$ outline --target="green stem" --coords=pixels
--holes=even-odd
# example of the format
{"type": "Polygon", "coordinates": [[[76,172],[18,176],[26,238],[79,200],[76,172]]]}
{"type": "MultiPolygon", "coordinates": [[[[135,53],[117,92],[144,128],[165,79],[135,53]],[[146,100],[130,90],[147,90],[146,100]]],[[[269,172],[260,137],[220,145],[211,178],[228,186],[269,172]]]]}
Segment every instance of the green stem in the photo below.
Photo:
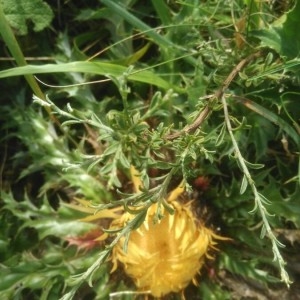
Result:
{"type": "Polygon", "coordinates": [[[235,151],[236,157],[247,180],[247,181],[251,188],[254,195],[255,202],[255,206],[252,212],[256,211],[258,209],[263,221],[262,236],[266,235],[270,240],[272,244],[272,248],[274,256],[274,261],[277,261],[278,263],[281,274],[281,280],[289,287],[291,282],[289,278],[288,274],[285,269],[285,262],[279,250],[278,245],[283,246],[277,239],[272,230],[267,218],[268,213],[262,201],[266,201],[262,195],[258,192],[254,181],[251,176],[247,166],[243,157],[239,149],[238,144],[234,136],[232,127],[230,121],[229,113],[228,112],[227,103],[224,95],[222,95],[222,102],[224,111],[224,115],[227,128],[235,151]]]}

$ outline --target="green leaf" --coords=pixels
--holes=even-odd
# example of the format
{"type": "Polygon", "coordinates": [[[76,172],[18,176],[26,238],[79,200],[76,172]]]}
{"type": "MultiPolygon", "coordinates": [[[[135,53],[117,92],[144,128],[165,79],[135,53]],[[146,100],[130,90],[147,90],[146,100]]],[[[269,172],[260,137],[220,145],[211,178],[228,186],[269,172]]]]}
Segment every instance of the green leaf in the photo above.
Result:
{"type": "Polygon", "coordinates": [[[266,228],[264,224],[261,229],[261,231],[260,238],[263,239],[265,237],[266,233],[266,228]]]}
{"type": "Polygon", "coordinates": [[[155,9],[157,14],[161,20],[164,25],[167,25],[171,23],[172,22],[171,13],[169,6],[164,2],[166,1],[160,1],[152,0],[151,2],[155,9]]]}
{"type": "Polygon", "coordinates": [[[262,164],[255,163],[251,163],[245,160],[244,161],[248,168],[255,169],[260,169],[264,167],[264,165],[262,164]]]}
{"type": "Polygon", "coordinates": [[[220,261],[224,268],[231,272],[235,274],[239,274],[245,278],[251,278],[258,282],[260,282],[263,284],[269,281],[270,282],[275,282],[278,280],[277,279],[267,273],[265,270],[259,269],[258,264],[256,260],[249,260],[249,261],[238,258],[234,255],[223,252],[220,256],[220,261]]]}
{"type": "Polygon", "coordinates": [[[272,204],[270,207],[271,213],[272,213],[283,218],[287,221],[292,222],[298,229],[300,226],[300,217],[299,219],[300,211],[299,200],[300,190],[299,186],[295,189],[294,193],[285,198],[284,199],[280,193],[280,191],[277,187],[279,183],[273,179],[270,183],[264,193],[268,195],[268,198],[272,200],[272,204]]]}
{"type": "MultiPolygon", "coordinates": [[[[110,9],[112,13],[116,14],[120,16],[130,24],[134,26],[150,38],[153,42],[157,44],[163,48],[171,48],[175,52],[184,53],[190,50],[178,44],[174,44],[171,40],[164,36],[160,34],[153,28],[149,26],[145,23],[133,15],[127,8],[125,4],[116,2],[118,1],[106,0],[101,0],[102,3],[110,9]]],[[[196,65],[196,60],[191,56],[186,56],[185,59],[188,62],[193,65],[196,65]]],[[[166,15],[163,21],[168,22],[166,15]]],[[[165,5],[162,9],[166,10],[165,5]]],[[[159,7],[156,5],[156,9],[159,7]]],[[[163,13],[163,11],[160,12],[163,13]]]]}
{"type": "Polygon", "coordinates": [[[244,174],[242,181],[241,187],[240,190],[240,194],[243,194],[246,190],[248,185],[248,181],[245,175],[244,174]]]}
{"type": "Polygon", "coordinates": [[[227,129],[225,122],[222,126],[221,130],[218,136],[217,135],[216,143],[216,147],[220,146],[223,142],[226,132],[226,127],[227,129]]]}
{"type": "Polygon", "coordinates": [[[45,2],[41,0],[1,0],[0,3],[3,7],[4,13],[9,23],[16,31],[20,35],[26,35],[28,32],[28,24],[33,23],[34,25],[33,29],[37,32],[40,31],[49,26],[54,16],[54,15],[49,5],[45,2]]]}
{"type": "Polygon", "coordinates": [[[149,43],[146,44],[146,45],[141,48],[140,49],[129,56],[128,57],[117,60],[114,60],[114,63],[119,64],[126,66],[128,66],[132,65],[141,59],[147,52],[151,44],[149,43]]]}
{"type": "Polygon", "coordinates": [[[293,139],[297,146],[300,146],[300,137],[299,135],[292,126],[283,119],[271,111],[258,104],[248,99],[246,101],[242,100],[241,101],[246,107],[253,111],[262,116],[273,123],[277,125],[287,134],[293,139]]]}
{"type": "Polygon", "coordinates": [[[285,61],[284,64],[281,63],[275,66],[275,67],[273,66],[269,68],[262,72],[259,72],[257,75],[251,76],[251,80],[254,80],[270,76],[284,70],[287,71],[294,71],[294,72],[298,71],[300,63],[300,60],[297,58],[295,58],[288,61],[285,61]]]}
{"type": "Polygon", "coordinates": [[[27,226],[34,227],[38,231],[39,235],[39,239],[42,239],[46,237],[52,235],[61,238],[66,237],[71,235],[74,236],[84,232],[88,232],[90,230],[95,229],[96,225],[88,223],[81,222],[76,220],[72,221],[65,221],[57,219],[49,218],[44,218],[34,221],[29,221],[24,224],[27,226]]]}
{"type": "Polygon", "coordinates": [[[118,3],[117,1],[105,0],[100,1],[106,6],[114,13],[120,16],[129,23],[133,25],[137,28],[142,31],[151,38],[162,47],[177,47],[171,41],[158,33],[145,23],[136,17],[130,12],[127,9],[125,4],[118,3]]]}
{"type": "Polygon", "coordinates": [[[262,45],[273,49],[277,52],[282,56],[291,59],[295,58],[299,56],[300,48],[300,30],[299,32],[300,21],[299,17],[300,13],[300,1],[296,1],[294,8],[277,20],[268,28],[261,30],[257,31],[253,31],[253,35],[261,40],[262,45]]]}
{"type": "MultiPolygon", "coordinates": [[[[76,72],[87,73],[105,76],[112,76],[117,78],[123,75],[128,71],[128,68],[123,66],[105,62],[76,61],[76,62],[57,64],[47,64],[40,66],[30,65],[4,70],[0,72],[0,78],[3,78],[15,76],[19,76],[29,74],[40,74],[59,73],[76,72]]],[[[127,76],[128,81],[129,80],[146,83],[160,87],[164,89],[168,89],[172,88],[179,92],[183,90],[179,87],[173,86],[168,82],[163,79],[159,76],[150,71],[144,70],[136,70],[127,76]]]]}
{"type": "Polygon", "coordinates": [[[224,289],[216,283],[211,280],[209,281],[204,281],[200,283],[199,289],[201,293],[201,299],[210,300],[228,300],[232,299],[231,295],[229,291],[224,289]]]}
{"type": "Polygon", "coordinates": [[[20,274],[5,274],[3,269],[2,272],[1,271],[3,277],[0,283],[0,291],[2,291],[9,288],[15,284],[24,277],[24,275],[19,273],[20,274]]]}
{"type": "Polygon", "coordinates": [[[82,222],[76,220],[76,212],[71,209],[71,214],[73,211],[73,217],[66,218],[66,213],[65,208],[61,211],[61,207],[57,212],[53,210],[45,198],[43,203],[40,208],[39,208],[32,204],[29,199],[25,196],[23,201],[19,202],[15,201],[11,194],[7,194],[3,193],[3,200],[5,204],[5,208],[9,210],[16,216],[23,220],[24,224],[19,228],[19,232],[21,232],[22,228],[29,227],[34,228],[38,231],[39,239],[42,239],[50,235],[55,236],[61,238],[71,235],[78,235],[88,231],[95,228],[95,224],[86,223],[82,222]]]}

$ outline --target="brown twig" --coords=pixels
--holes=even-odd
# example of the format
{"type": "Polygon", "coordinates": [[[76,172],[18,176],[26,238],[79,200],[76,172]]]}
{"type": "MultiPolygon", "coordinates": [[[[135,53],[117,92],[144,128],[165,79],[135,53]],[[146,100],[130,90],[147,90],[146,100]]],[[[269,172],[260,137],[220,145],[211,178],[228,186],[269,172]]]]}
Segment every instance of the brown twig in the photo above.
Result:
{"type": "Polygon", "coordinates": [[[195,131],[198,127],[199,128],[208,116],[212,109],[212,103],[216,100],[221,99],[230,84],[240,71],[249,63],[253,60],[261,56],[263,52],[259,51],[250,55],[242,60],[236,65],[220,87],[213,95],[208,101],[207,105],[200,112],[192,124],[186,125],[182,130],[177,132],[173,134],[167,135],[165,138],[168,140],[173,140],[179,137],[184,134],[195,131]]]}

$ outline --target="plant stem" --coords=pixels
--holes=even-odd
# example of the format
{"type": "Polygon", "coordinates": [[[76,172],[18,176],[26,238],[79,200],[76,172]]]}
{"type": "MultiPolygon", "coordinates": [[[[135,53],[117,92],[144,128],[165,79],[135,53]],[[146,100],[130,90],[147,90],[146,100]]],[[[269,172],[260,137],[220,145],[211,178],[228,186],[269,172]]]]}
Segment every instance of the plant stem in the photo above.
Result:
{"type": "Polygon", "coordinates": [[[234,149],[236,157],[245,176],[247,181],[251,188],[254,195],[255,206],[252,212],[258,210],[261,216],[263,222],[262,233],[262,238],[266,234],[270,240],[272,244],[272,248],[274,256],[274,261],[277,261],[278,263],[281,274],[281,280],[289,287],[291,282],[289,278],[288,274],[285,269],[285,262],[279,250],[278,245],[283,247],[284,245],[279,242],[275,236],[267,219],[267,215],[270,215],[262,202],[266,201],[262,195],[257,191],[254,180],[253,180],[243,157],[239,149],[238,144],[234,136],[232,127],[230,121],[227,104],[224,94],[222,97],[222,101],[224,112],[224,116],[226,124],[234,149]]]}
{"type": "Polygon", "coordinates": [[[233,69],[227,77],[221,86],[209,99],[207,104],[204,109],[200,111],[198,115],[195,119],[192,124],[186,126],[180,131],[166,136],[166,140],[173,140],[184,134],[195,131],[205,120],[208,116],[212,110],[214,102],[221,99],[229,85],[241,70],[249,63],[253,60],[261,56],[263,52],[259,51],[259,52],[254,53],[240,61],[233,69]]]}

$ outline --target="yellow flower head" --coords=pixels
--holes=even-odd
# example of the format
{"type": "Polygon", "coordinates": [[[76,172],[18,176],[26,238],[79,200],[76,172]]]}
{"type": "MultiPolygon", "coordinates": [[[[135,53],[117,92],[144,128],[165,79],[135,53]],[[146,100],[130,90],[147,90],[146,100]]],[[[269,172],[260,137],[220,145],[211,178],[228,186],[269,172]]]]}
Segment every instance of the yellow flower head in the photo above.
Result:
{"type": "MultiPolygon", "coordinates": [[[[131,231],[128,240],[126,236],[121,236],[113,249],[111,258],[113,265],[112,271],[115,271],[119,265],[122,265],[126,274],[133,280],[139,291],[149,292],[155,297],[160,297],[171,292],[177,292],[181,291],[192,281],[196,284],[195,276],[199,273],[204,263],[206,258],[212,258],[208,253],[216,244],[215,240],[229,240],[216,234],[205,226],[201,221],[197,220],[192,211],[192,201],[186,203],[182,203],[178,200],[184,191],[184,184],[182,183],[167,196],[167,204],[173,209],[173,213],[156,203],[149,207],[144,221],[139,228],[131,231]],[[160,209],[163,216],[159,221],[157,218],[157,210],[160,209]]],[[[120,206],[115,208],[99,211],[81,220],[89,222],[94,221],[100,218],[109,218],[113,220],[108,228],[114,230],[124,228],[127,223],[134,219],[135,215],[126,211],[124,212],[120,206]]],[[[138,194],[142,185],[139,174],[134,167],[131,167],[131,175],[133,184],[138,194]]],[[[96,241],[104,241],[109,235],[105,233],[96,239],[96,241]]],[[[94,209],[87,207],[79,209],[84,212],[91,213],[94,209]]],[[[80,200],[81,204],[87,205],[86,201],[80,200]]],[[[70,205],[73,209],[77,206],[70,205]]]]}
{"type": "MultiPolygon", "coordinates": [[[[134,280],[137,287],[140,291],[149,291],[154,297],[160,297],[171,292],[177,292],[182,291],[192,280],[195,284],[195,276],[201,268],[206,257],[210,258],[207,251],[216,244],[212,239],[225,239],[213,233],[213,232],[195,219],[191,209],[191,202],[182,204],[176,200],[185,189],[180,186],[172,191],[167,199],[170,205],[174,210],[173,214],[162,208],[163,218],[159,221],[156,220],[156,215],[158,204],[154,204],[149,208],[144,222],[139,228],[131,232],[129,238],[126,253],[124,250],[125,237],[121,237],[118,243],[113,249],[112,260],[114,265],[113,270],[117,268],[118,262],[123,264],[125,273],[134,280]]],[[[126,223],[133,219],[135,215],[125,212],[120,218],[113,221],[111,227],[116,228],[124,227],[126,223]]],[[[135,179],[134,183],[137,189],[139,185],[139,180],[135,179]]]]}

